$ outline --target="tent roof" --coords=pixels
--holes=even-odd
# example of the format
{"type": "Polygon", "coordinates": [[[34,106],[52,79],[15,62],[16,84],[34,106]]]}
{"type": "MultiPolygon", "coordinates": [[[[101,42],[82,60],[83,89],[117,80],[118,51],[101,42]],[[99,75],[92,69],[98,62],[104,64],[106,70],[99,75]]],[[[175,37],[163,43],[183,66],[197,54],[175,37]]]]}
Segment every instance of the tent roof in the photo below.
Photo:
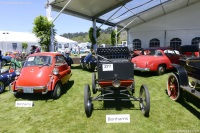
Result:
{"type": "MultiPolygon", "coordinates": [[[[100,23],[104,23],[108,25],[113,26],[117,25],[119,27],[123,27],[129,24],[126,28],[129,29],[143,23],[147,22],[151,20],[167,14],[179,9],[189,6],[198,2],[200,2],[200,0],[136,0],[83,0],[72,0],[69,4],[64,10],[63,13],[64,13],[85,19],[90,20],[96,19],[96,21],[100,23]]],[[[60,11],[65,5],[68,1],[69,0],[49,0],[49,2],[52,6],[53,11],[60,11]]]]}
{"type": "MultiPolygon", "coordinates": [[[[0,41],[16,42],[32,42],[36,43],[38,42],[38,38],[32,33],[26,32],[22,32],[6,31],[0,31],[0,41]]],[[[77,43],[77,42],[66,38],[58,35],[55,36],[55,37],[58,42],[61,43],[61,42],[66,43],[77,43]]]]}

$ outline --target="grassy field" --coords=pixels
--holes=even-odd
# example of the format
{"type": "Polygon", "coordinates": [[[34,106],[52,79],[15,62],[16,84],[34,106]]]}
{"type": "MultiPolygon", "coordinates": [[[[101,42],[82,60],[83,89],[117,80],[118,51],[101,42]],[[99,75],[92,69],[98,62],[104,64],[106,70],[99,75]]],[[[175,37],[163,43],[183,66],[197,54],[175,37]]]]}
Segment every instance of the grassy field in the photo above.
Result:
{"type": "Polygon", "coordinates": [[[168,73],[162,76],[158,76],[146,73],[136,73],[135,76],[136,89],[135,96],[139,97],[139,89],[142,84],[146,84],[150,92],[151,108],[149,117],[144,117],[142,113],[139,109],[139,102],[134,101],[127,104],[130,106],[122,106],[128,103],[121,103],[121,108],[110,107],[105,109],[102,102],[96,101],[93,102],[94,106],[94,110],[91,117],[87,118],[84,111],[84,85],[89,83],[91,87],[91,79],[92,75],[91,72],[85,71],[78,66],[74,65],[72,69],[73,74],[68,84],[64,86],[63,95],[57,100],[53,100],[46,95],[25,95],[21,98],[17,99],[9,92],[7,87],[5,92],[0,95],[0,132],[5,133],[21,133],[25,132],[36,133],[86,133],[125,133],[153,133],[188,132],[193,132],[200,133],[200,100],[186,93],[184,93],[185,98],[183,102],[179,103],[173,101],[166,95],[166,84],[168,73]],[[106,124],[106,114],[130,114],[130,123],[106,124]],[[15,102],[20,100],[33,101],[35,105],[31,108],[23,108],[15,107],[15,102]]]}

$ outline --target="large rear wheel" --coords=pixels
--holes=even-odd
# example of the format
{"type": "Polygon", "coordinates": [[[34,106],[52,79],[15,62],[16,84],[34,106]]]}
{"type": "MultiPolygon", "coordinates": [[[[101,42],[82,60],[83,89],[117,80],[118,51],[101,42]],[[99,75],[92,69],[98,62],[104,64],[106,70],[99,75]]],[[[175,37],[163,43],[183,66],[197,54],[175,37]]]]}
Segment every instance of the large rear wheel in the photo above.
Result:
{"type": "Polygon", "coordinates": [[[167,87],[167,93],[170,98],[175,101],[179,101],[181,99],[182,95],[182,89],[180,87],[178,76],[177,74],[173,73],[171,73],[168,78],[167,87]]]}
{"type": "Polygon", "coordinates": [[[90,117],[92,113],[92,107],[91,96],[90,98],[91,95],[90,88],[88,84],[86,84],[84,90],[84,101],[85,113],[87,117],[90,117]]]}
{"type": "Polygon", "coordinates": [[[144,115],[145,116],[149,116],[150,108],[150,97],[148,89],[146,85],[142,85],[140,89],[140,97],[139,95],[140,101],[139,100],[140,106],[140,108],[142,112],[144,115]]]}

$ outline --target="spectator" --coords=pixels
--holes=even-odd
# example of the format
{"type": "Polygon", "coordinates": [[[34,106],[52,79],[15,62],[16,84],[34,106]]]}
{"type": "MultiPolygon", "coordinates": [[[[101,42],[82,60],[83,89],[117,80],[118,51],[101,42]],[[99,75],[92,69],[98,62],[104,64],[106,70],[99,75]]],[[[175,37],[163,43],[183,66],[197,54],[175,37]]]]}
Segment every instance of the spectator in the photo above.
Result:
{"type": "Polygon", "coordinates": [[[32,45],[30,50],[30,54],[31,54],[35,53],[36,47],[35,45],[32,45]]]}
{"type": "MultiPolygon", "coordinates": [[[[2,69],[2,53],[0,49],[0,69],[2,69]]],[[[1,72],[1,71],[0,70],[0,72],[1,72]]]]}
{"type": "Polygon", "coordinates": [[[64,52],[67,58],[70,54],[71,50],[68,46],[67,48],[65,48],[64,52]]]}
{"type": "Polygon", "coordinates": [[[36,45],[35,53],[41,52],[40,51],[40,49],[38,45],[36,45]]]}

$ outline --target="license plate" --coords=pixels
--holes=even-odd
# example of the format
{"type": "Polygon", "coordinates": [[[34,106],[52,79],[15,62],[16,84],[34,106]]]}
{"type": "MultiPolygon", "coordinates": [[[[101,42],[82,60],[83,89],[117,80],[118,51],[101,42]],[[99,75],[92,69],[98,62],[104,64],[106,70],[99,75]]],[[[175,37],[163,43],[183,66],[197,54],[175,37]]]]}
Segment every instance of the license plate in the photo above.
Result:
{"type": "Polygon", "coordinates": [[[33,88],[23,88],[23,93],[33,93],[33,88]]]}
{"type": "Polygon", "coordinates": [[[102,64],[102,67],[103,71],[113,71],[113,64],[102,64]]]}

